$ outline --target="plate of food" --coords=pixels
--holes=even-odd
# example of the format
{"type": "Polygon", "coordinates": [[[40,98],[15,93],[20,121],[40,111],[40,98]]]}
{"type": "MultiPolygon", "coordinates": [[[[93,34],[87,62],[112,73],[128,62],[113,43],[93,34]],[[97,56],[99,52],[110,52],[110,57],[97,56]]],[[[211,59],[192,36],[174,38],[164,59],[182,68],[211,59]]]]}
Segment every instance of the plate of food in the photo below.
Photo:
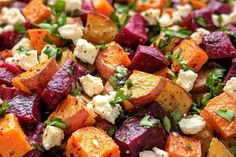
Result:
{"type": "Polygon", "coordinates": [[[17,0],[0,0],[0,157],[236,157],[236,0],[231,0],[17,0]]]}

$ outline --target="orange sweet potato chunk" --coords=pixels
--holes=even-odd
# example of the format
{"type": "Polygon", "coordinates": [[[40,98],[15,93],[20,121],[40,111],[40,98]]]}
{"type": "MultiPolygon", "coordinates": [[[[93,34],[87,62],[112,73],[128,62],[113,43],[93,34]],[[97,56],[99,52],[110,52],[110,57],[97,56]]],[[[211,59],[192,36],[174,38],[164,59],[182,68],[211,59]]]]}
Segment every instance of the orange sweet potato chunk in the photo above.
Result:
{"type": "Polygon", "coordinates": [[[169,157],[200,157],[202,156],[201,145],[201,141],[193,138],[187,137],[182,136],[177,133],[170,133],[167,139],[166,146],[165,145],[165,150],[169,153],[169,157]]]}
{"type": "Polygon", "coordinates": [[[216,111],[219,109],[225,109],[230,110],[236,112],[236,103],[228,94],[224,93],[222,93],[222,94],[212,99],[207,105],[201,112],[200,115],[208,122],[213,126],[216,131],[220,134],[223,139],[228,139],[236,136],[236,118],[234,118],[234,119],[231,123],[229,122],[225,119],[216,114],[216,111]]]}
{"type": "Polygon", "coordinates": [[[142,0],[137,0],[137,8],[139,11],[143,11],[149,9],[160,9],[166,6],[167,4],[167,0],[144,0],[146,1],[142,0]]]}
{"type": "Polygon", "coordinates": [[[102,13],[102,14],[107,16],[110,17],[112,13],[114,10],[114,9],[110,3],[106,0],[93,0],[96,11],[97,12],[102,13]]]}
{"type": "Polygon", "coordinates": [[[5,157],[20,157],[24,155],[31,150],[32,150],[32,147],[31,146],[26,139],[26,137],[18,121],[14,114],[8,114],[0,118],[0,156],[5,157]]]}
{"type": "Polygon", "coordinates": [[[60,103],[55,111],[49,116],[48,120],[50,121],[54,119],[55,118],[59,118],[67,125],[67,129],[65,130],[67,134],[71,134],[72,133],[78,129],[82,127],[94,124],[95,122],[94,118],[90,114],[87,109],[86,107],[86,103],[81,99],[78,99],[75,97],[68,95],[66,99],[60,103]]]}
{"type": "Polygon", "coordinates": [[[70,156],[79,157],[120,157],[120,153],[119,148],[112,139],[112,138],[107,135],[104,131],[94,127],[86,127],[81,129],[80,129],[73,133],[71,137],[69,139],[67,144],[65,153],[66,157],[72,157],[70,156]]]}
{"type": "MultiPolygon", "coordinates": [[[[201,68],[208,60],[208,56],[203,49],[200,48],[193,40],[189,39],[185,39],[178,45],[174,51],[176,53],[181,52],[181,56],[184,62],[185,61],[189,66],[190,67],[192,68],[196,71],[194,72],[198,72],[201,68]]],[[[174,62],[173,66],[173,70],[176,72],[178,72],[179,71],[181,67],[174,62]]]]}
{"type": "Polygon", "coordinates": [[[25,15],[26,19],[27,19],[31,22],[29,23],[35,23],[37,24],[43,21],[44,20],[45,20],[50,16],[51,12],[49,8],[45,5],[44,5],[42,0],[33,0],[24,8],[23,13],[25,15]]]}

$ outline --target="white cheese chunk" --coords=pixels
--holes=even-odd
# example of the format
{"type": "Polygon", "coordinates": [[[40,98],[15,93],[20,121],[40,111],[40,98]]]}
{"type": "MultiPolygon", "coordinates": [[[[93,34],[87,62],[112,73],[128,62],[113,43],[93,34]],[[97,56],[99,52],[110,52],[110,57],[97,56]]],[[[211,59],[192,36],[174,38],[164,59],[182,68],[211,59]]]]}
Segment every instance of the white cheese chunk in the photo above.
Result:
{"type": "Polygon", "coordinates": [[[81,77],[79,79],[85,93],[90,97],[92,97],[92,96],[100,94],[103,91],[104,87],[102,81],[102,79],[98,77],[94,77],[94,76],[88,74],[88,75],[81,77]]]}
{"type": "Polygon", "coordinates": [[[231,79],[227,81],[225,87],[224,86],[223,91],[227,93],[229,95],[236,101],[236,77],[232,77],[231,79]]]}
{"type": "Polygon", "coordinates": [[[58,29],[58,30],[61,36],[65,39],[71,39],[74,43],[75,45],[80,37],[81,39],[83,35],[83,31],[80,25],[74,24],[67,24],[59,28],[58,29]]]}
{"type": "Polygon", "coordinates": [[[182,21],[181,15],[179,11],[175,11],[173,14],[172,19],[173,23],[178,23],[182,21]]]}
{"type": "Polygon", "coordinates": [[[13,31],[14,29],[15,28],[11,25],[5,25],[7,26],[3,27],[3,31],[6,32],[13,31]]]}
{"type": "Polygon", "coordinates": [[[33,48],[29,39],[27,38],[22,38],[12,49],[13,54],[19,54],[20,53],[19,48],[21,47],[27,50],[32,50],[33,48]]]}
{"type": "Polygon", "coordinates": [[[220,15],[217,15],[213,14],[212,17],[213,24],[218,27],[226,26],[228,24],[232,22],[231,17],[230,15],[225,14],[221,14],[221,17],[218,16],[220,15]],[[221,18],[221,20],[218,19],[221,18]]]}
{"type": "Polygon", "coordinates": [[[82,5],[81,7],[82,3],[82,0],[68,0],[64,1],[66,2],[65,6],[65,10],[68,11],[81,11],[82,5]]]}
{"type": "Polygon", "coordinates": [[[44,150],[49,150],[55,146],[60,146],[62,141],[64,138],[64,133],[62,129],[52,126],[50,126],[48,125],[45,129],[44,131],[42,140],[43,146],[46,149],[44,150]]]}
{"type": "Polygon", "coordinates": [[[163,27],[168,27],[172,25],[173,23],[172,19],[169,14],[165,13],[164,13],[159,20],[160,26],[163,27]]]}
{"type": "Polygon", "coordinates": [[[82,39],[78,39],[77,44],[76,42],[76,46],[73,53],[74,53],[74,55],[82,61],[93,65],[95,61],[96,57],[98,53],[98,49],[96,49],[96,47],[92,44],[87,41],[88,40],[82,39]]]}
{"type": "Polygon", "coordinates": [[[189,70],[185,71],[181,69],[178,75],[178,77],[176,81],[176,83],[186,90],[188,92],[192,90],[194,83],[196,80],[198,76],[199,75],[191,70],[189,70]]]}
{"type": "Polygon", "coordinates": [[[161,13],[160,9],[149,9],[147,10],[142,12],[141,14],[148,23],[150,25],[155,25],[157,24],[160,17],[161,13]]]}
{"type": "Polygon", "coordinates": [[[195,32],[191,35],[191,39],[197,43],[197,44],[201,44],[202,41],[204,36],[209,34],[211,33],[207,30],[202,28],[198,28],[196,32],[195,32]]]}
{"type": "Polygon", "coordinates": [[[165,151],[158,148],[154,147],[152,151],[150,150],[143,151],[139,153],[139,157],[169,157],[169,154],[165,151]]]}
{"type": "Polygon", "coordinates": [[[15,8],[8,8],[4,7],[3,9],[2,7],[3,20],[9,24],[12,25],[17,24],[21,24],[26,22],[26,21],[24,17],[20,11],[19,9],[15,8]]]}
{"type": "Polygon", "coordinates": [[[187,4],[185,5],[177,5],[177,7],[176,7],[181,17],[183,18],[187,17],[187,16],[192,10],[192,9],[191,5],[187,4]]]}
{"type": "Polygon", "coordinates": [[[109,94],[103,95],[98,95],[94,97],[90,103],[91,104],[92,104],[94,112],[99,115],[101,116],[101,118],[105,119],[110,122],[110,123],[115,124],[115,119],[118,118],[118,117],[122,111],[122,109],[120,105],[119,104],[115,104],[113,107],[110,103],[111,101],[115,101],[114,100],[116,93],[115,91],[111,92],[107,93],[109,94]]]}
{"type": "Polygon", "coordinates": [[[195,114],[192,116],[188,116],[184,118],[183,117],[179,123],[178,123],[180,127],[180,128],[184,134],[195,134],[199,132],[206,126],[206,122],[205,121],[201,116],[195,114]]]}
{"type": "Polygon", "coordinates": [[[154,147],[153,150],[158,156],[159,157],[169,157],[169,154],[165,151],[161,149],[154,147]]]}

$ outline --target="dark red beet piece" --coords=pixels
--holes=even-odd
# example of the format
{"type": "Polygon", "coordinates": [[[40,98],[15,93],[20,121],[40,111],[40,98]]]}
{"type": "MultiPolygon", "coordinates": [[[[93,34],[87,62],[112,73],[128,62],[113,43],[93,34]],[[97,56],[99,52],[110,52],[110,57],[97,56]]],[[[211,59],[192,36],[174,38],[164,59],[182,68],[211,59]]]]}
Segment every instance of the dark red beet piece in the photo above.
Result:
{"type": "Polygon", "coordinates": [[[9,71],[8,72],[7,68],[0,68],[0,85],[4,84],[4,85],[8,86],[12,86],[11,81],[12,83],[12,79],[13,79],[15,75],[9,71]]]}
{"type": "Polygon", "coordinates": [[[20,10],[21,11],[23,11],[24,7],[25,9],[26,3],[22,2],[15,2],[11,4],[10,3],[9,8],[16,8],[20,10]]]}
{"type": "Polygon", "coordinates": [[[182,26],[189,30],[193,32],[195,32],[200,26],[197,22],[196,18],[199,17],[203,18],[206,24],[206,27],[204,27],[210,31],[214,31],[216,28],[214,24],[213,23],[212,19],[213,11],[210,10],[206,8],[204,8],[202,9],[191,12],[184,20],[183,19],[182,26]]]}
{"type": "Polygon", "coordinates": [[[219,2],[221,1],[212,0],[208,5],[207,9],[208,8],[214,12],[214,13],[221,14],[227,14],[231,13],[232,9],[231,5],[227,3],[219,2]]]}
{"type": "Polygon", "coordinates": [[[233,77],[236,77],[236,58],[232,60],[232,64],[229,70],[229,71],[226,76],[224,80],[225,83],[233,77]]]}
{"type": "Polygon", "coordinates": [[[150,73],[153,73],[163,68],[168,66],[169,65],[169,61],[158,49],[151,47],[147,46],[143,46],[139,45],[136,51],[135,55],[132,60],[132,62],[130,66],[130,70],[138,70],[150,73]]]}
{"type": "Polygon", "coordinates": [[[0,51],[7,49],[11,49],[22,37],[22,35],[21,35],[15,31],[10,31],[8,32],[4,32],[0,34],[0,51]]]}
{"type": "Polygon", "coordinates": [[[17,75],[21,73],[22,72],[19,67],[15,66],[17,65],[7,63],[3,61],[0,61],[0,67],[4,67],[9,71],[13,73],[15,75],[17,75]]]}
{"type": "MultiPolygon", "coordinates": [[[[139,157],[139,152],[145,150],[149,150],[153,148],[154,147],[163,148],[164,146],[165,132],[162,126],[161,125],[152,127],[153,126],[140,126],[140,121],[144,118],[144,114],[138,114],[131,118],[126,120],[118,130],[116,131],[114,139],[115,141],[118,145],[121,151],[121,156],[126,157],[139,157]]],[[[154,121],[158,120],[151,116],[148,121],[154,121]]]]}
{"type": "Polygon", "coordinates": [[[202,43],[204,48],[208,55],[210,59],[228,58],[231,57],[233,58],[236,57],[236,51],[229,37],[226,33],[222,32],[214,32],[212,33],[204,36],[203,39],[202,43]]]}
{"type": "Polygon", "coordinates": [[[88,74],[88,71],[83,67],[79,65],[73,61],[69,59],[68,59],[61,68],[56,73],[51,79],[44,90],[41,95],[42,99],[48,104],[48,108],[51,109],[55,109],[58,103],[65,97],[69,94],[70,94],[72,85],[77,83],[79,77],[88,74]]]}
{"type": "Polygon", "coordinates": [[[16,90],[15,88],[9,87],[0,86],[0,99],[4,100],[8,100],[13,98],[15,94],[16,90]]]}
{"type": "Polygon", "coordinates": [[[22,124],[37,124],[41,119],[41,114],[40,103],[38,98],[37,95],[30,95],[25,93],[23,94],[21,93],[12,98],[9,102],[10,107],[9,108],[7,111],[9,113],[14,113],[22,124]]]}
{"type": "Polygon", "coordinates": [[[29,152],[25,155],[22,157],[42,157],[42,153],[39,151],[35,149],[29,152]]]}
{"type": "Polygon", "coordinates": [[[138,45],[142,45],[146,43],[148,39],[145,31],[146,25],[144,18],[139,14],[135,14],[128,22],[126,25],[117,36],[116,35],[115,41],[121,45],[127,47],[137,47],[138,45]]]}

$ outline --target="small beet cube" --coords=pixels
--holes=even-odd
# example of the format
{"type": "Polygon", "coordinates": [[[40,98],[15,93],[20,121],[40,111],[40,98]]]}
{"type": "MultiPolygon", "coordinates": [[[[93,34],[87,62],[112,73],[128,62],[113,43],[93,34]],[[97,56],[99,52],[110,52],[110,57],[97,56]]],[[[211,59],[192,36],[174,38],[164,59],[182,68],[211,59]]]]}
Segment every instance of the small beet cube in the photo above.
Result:
{"type": "Polygon", "coordinates": [[[0,61],[0,67],[4,67],[5,68],[9,71],[13,73],[15,76],[21,73],[21,71],[19,67],[13,64],[10,64],[3,61],[0,61]]]}
{"type": "Polygon", "coordinates": [[[233,77],[236,77],[236,58],[232,60],[232,64],[229,70],[229,71],[226,76],[224,80],[225,83],[233,77]]]}
{"type": "MultiPolygon", "coordinates": [[[[160,123],[158,126],[142,126],[140,125],[140,121],[144,118],[144,114],[138,114],[131,118],[126,120],[118,130],[116,131],[114,139],[115,141],[119,146],[121,153],[123,157],[138,157],[140,151],[152,149],[154,147],[163,148],[164,146],[165,132],[163,128],[160,123]]],[[[155,122],[158,120],[151,116],[148,120],[149,121],[155,122]]]]}
{"type": "Polygon", "coordinates": [[[48,83],[41,95],[42,99],[48,104],[49,109],[54,109],[56,108],[58,103],[71,92],[72,85],[77,83],[79,77],[80,77],[87,74],[88,72],[85,68],[79,65],[73,61],[69,59],[64,63],[64,64],[54,75],[48,83]]]}
{"type": "Polygon", "coordinates": [[[197,10],[193,12],[192,12],[183,20],[182,25],[182,26],[187,28],[189,30],[193,32],[194,32],[198,29],[197,28],[201,27],[197,21],[198,18],[202,18],[203,19],[205,24],[206,24],[205,29],[208,29],[210,31],[214,31],[216,28],[214,24],[213,23],[212,19],[213,11],[209,10],[211,9],[204,8],[203,9],[197,10]]]}
{"type": "Polygon", "coordinates": [[[230,4],[221,2],[216,0],[212,0],[208,5],[208,6],[207,8],[211,10],[215,13],[220,14],[227,14],[231,13],[232,8],[230,4]]]}
{"type": "Polygon", "coordinates": [[[15,88],[8,87],[0,86],[0,99],[4,100],[8,100],[13,98],[15,94],[16,90],[15,88]]]}
{"type": "Polygon", "coordinates": [[[210,59],[225,58],[227,58],[232,57],[232,58],[236,57],[236,51],[231,41],[227,34],[223,32],[214,32],[208,35],[205,35],[203,38],[203,45],[204,49],[207,53],[210,59]]]}
{"type": "Polygon", "coordinates": [[[22,124],[36,124],[41,120],[41,116],[40,103],[38,98],[37,95],[30,95],[23,93],[25,94],[19,94],[12,98],[9,102],[10,107],[9,108],[7,111],[9,113],[14,113],[22,124]]]}
{"type": "Polygon", "coordinates": [[[126,25],[117,36],[116,35],[115,41],[121,45],[127,47],[137,47],[138,45],[142,45],[147,42],[148,39],[145,31],[146,25],[144,18],[139,14],[137,14],[132,17],[131,18],[126,25]]]}
{"type": "Polygon", "coordinates": [[[4,84],[4,85],[8,86],[12,86],[11,81],[12,83],[12,79],[13,79],[15,75],[11,72],[6,69],[8,68],[0,68],[0,85],[4,84]]]}
{"type": "Polygon", "coordinates": [[[38,150],[35,149],[25,154],[23,157],[42,157],[42,153],[38,150]]]}
{"type": "Polygon", "coordinates": [[[0,34],[0,51],[7,49],[11,49],[22,37],[22,35],[21,35],[15,31],[10,31],[8,32],[4,32],[0,34]]]}
{"type": "Polygon", "coordinates": [[[163,68],[168,66],[169,65],[169,61],[158,49],[147,46],[143,46],[139,45],[137,49],[135,55],[132,60],[130,67],[131,70],[138,70],[150,73],[153,73],[157,71],[162,69],[163,68]]]}

